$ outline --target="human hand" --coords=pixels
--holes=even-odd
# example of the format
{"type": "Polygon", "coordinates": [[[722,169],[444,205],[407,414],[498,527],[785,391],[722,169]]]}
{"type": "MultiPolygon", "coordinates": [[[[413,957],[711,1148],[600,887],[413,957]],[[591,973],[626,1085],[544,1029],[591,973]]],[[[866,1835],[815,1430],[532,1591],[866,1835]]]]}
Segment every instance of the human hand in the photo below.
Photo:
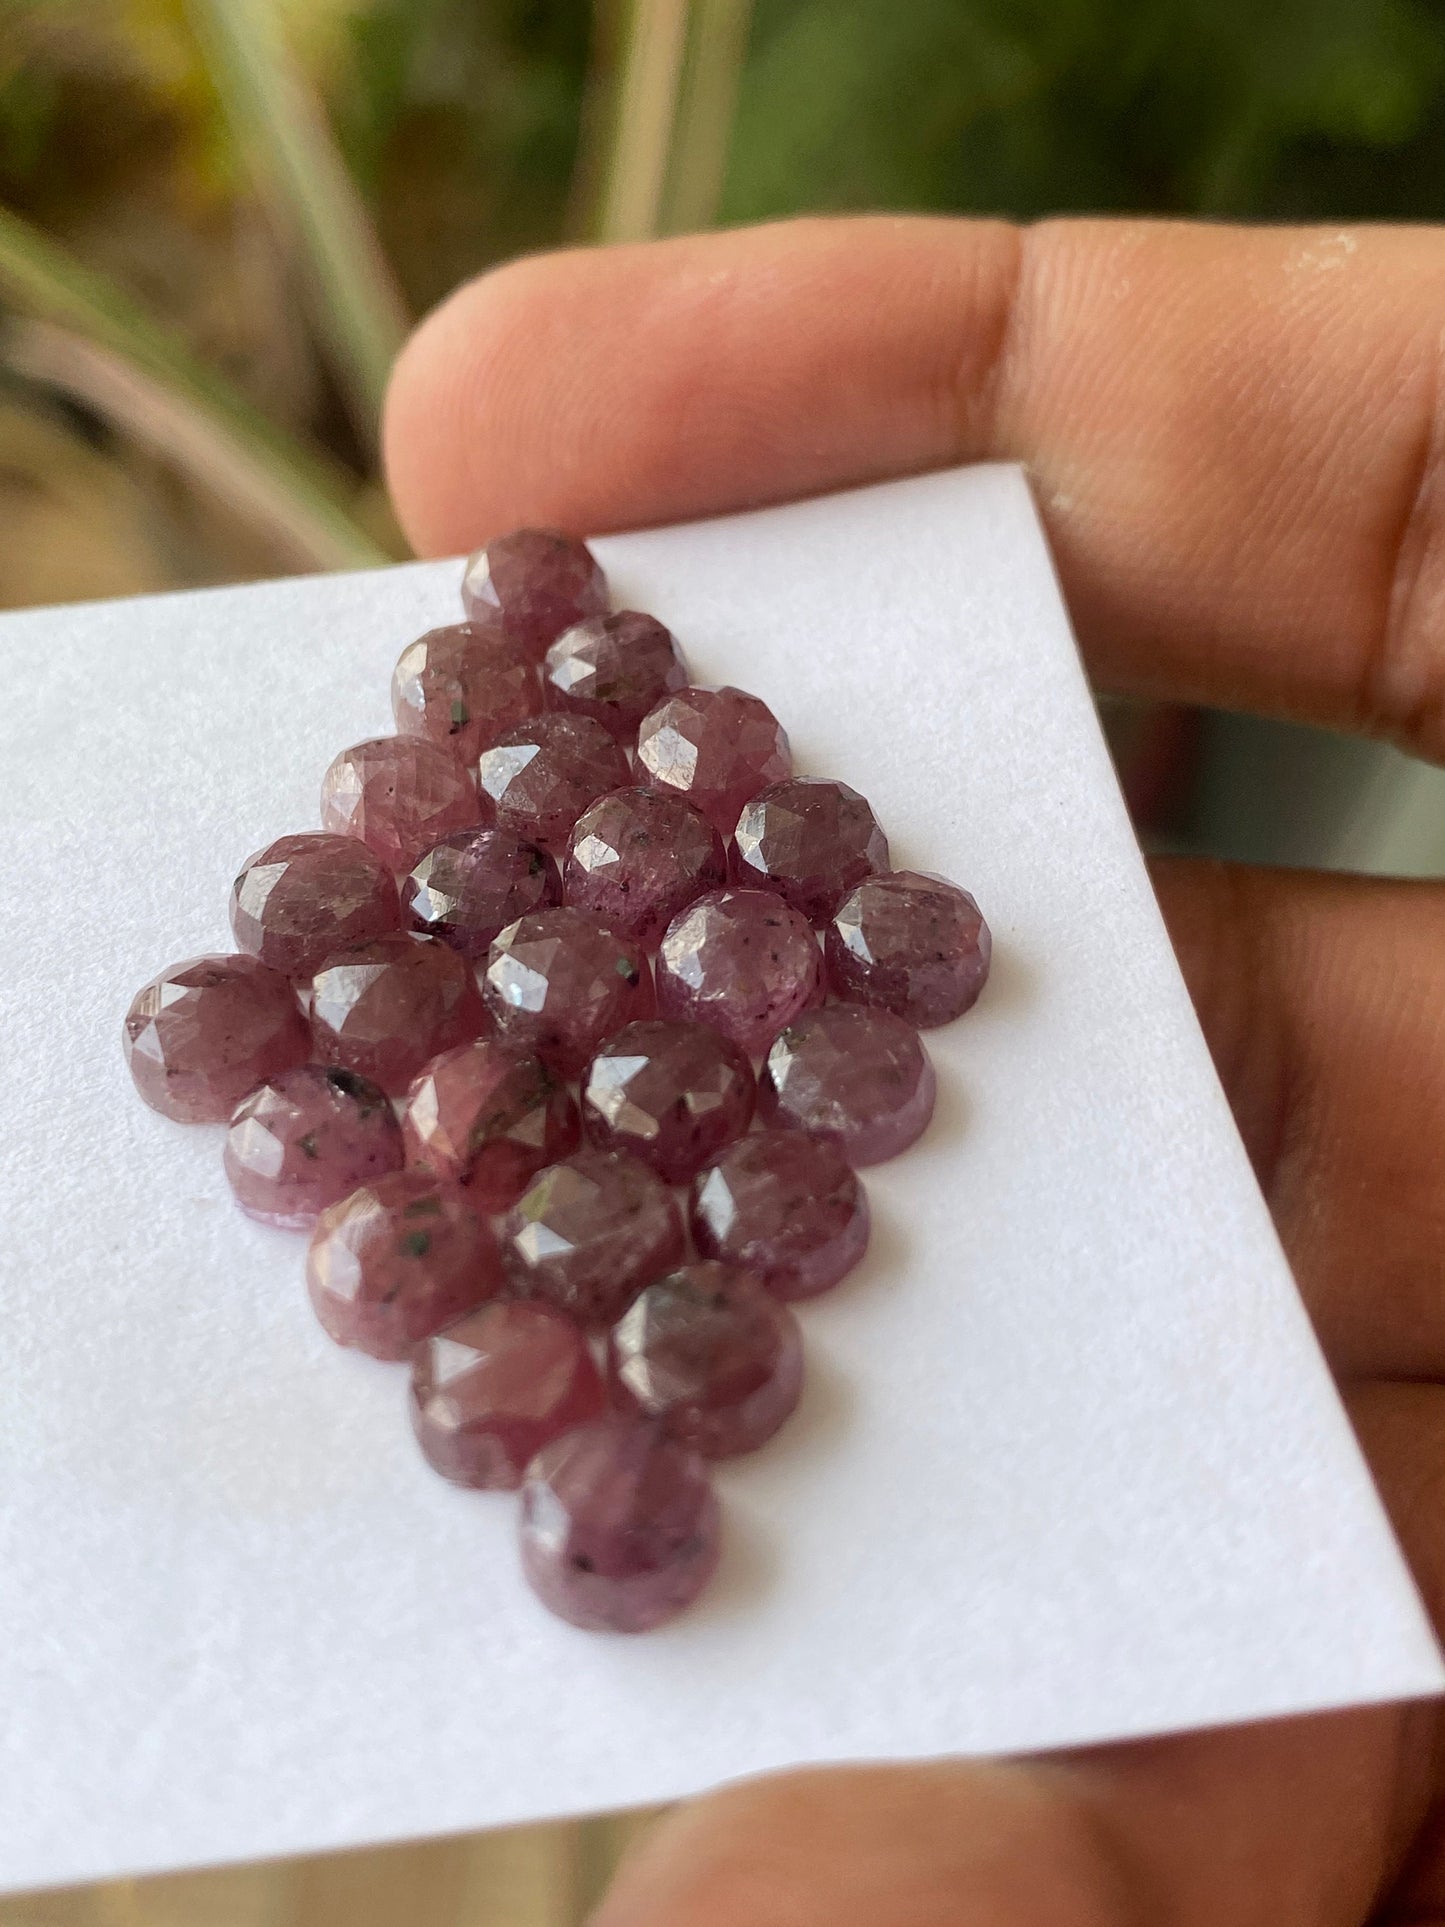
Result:
{"type": "MultiPolygon", "coordinates": [[[[1246,230],[1120,222],[1005,224],[877,218],[789,225],[522,262],[468,285],[423,325],[399,362],[388,405],[385,448],[398,514],[421,553],[455,552],[522,522],[598,531],[727,510],[970,459],[1027,462],[1091,670],[1105,687],[1263,711],[1389,737],[1424,755],[1445,756],[1445,239],[1425,230],[1246,230]]],[[[727,1789],[674,1814],[623,1869],[595,1927],[1358,1927],[1359,1922],[1445,1923],[1445,1759],[1438,1708],[1397,1705],[1000,1764],[805,1772],[727,1789]]],[[[1156,867],[1156,886],[1205,1031],[1326,1352],[1437,1623],[1445,1587],[1445,888],[1175,862],[1156,867]]]]}

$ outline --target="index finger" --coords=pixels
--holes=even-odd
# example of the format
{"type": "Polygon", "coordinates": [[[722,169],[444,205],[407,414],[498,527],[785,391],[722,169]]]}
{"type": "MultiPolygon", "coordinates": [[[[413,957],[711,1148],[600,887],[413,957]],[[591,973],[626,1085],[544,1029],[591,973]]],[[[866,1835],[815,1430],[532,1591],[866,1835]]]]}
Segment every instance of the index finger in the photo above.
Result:
{"type": "Polygon", "coordinates": [[[391,483],[402,522],[423,554],[460,550],[524,521],[597,531],[718,512],[969,459],[1013,458],[1029,465],[1085,651],[1107,686],[1276,713],[1390,737],[1424,754],[1445,754],[1445,412],[1441,398],[1445,239],[1429,230],[1253,230],[1142,222],[1054,222],[1023,230],[992,222],[870,217],[807,221],[520,261],[465,286],[423,325],[397,364],[384,437],[391,483]]]}

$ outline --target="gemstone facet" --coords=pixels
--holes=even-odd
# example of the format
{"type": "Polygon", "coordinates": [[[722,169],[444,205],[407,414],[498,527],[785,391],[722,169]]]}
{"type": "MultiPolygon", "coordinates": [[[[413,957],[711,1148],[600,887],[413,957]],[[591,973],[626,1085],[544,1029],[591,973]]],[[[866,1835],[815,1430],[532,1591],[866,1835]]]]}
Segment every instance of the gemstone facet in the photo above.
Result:
{"type": "Polygon", "coordinates": [[[866,800],[846,784],[826,779],[792,778],[769,787],[744,805],[735,828],[734,871],[739,882],[775,890],[813,923],[827,921],[849,890],[867,876],[888,867],[888,843],[866,800]]]}
{"type": "Polygon", "coordinates": [[[312,1024],[317,1057],[356,1071],[391,1090],[403,1088],[430,1059],[481,1031],[486,1018],[472,969],[456,951],[435,940],[398,934],[332,955],[317,969],[312,985],[312,1024]]]}
{"type": "Polygon", "coordinates": [[[579,818],[572,835],[564,871],[565,900],[593,914],[601,922],[648,947],[654,946],[673,917],[702,894],[726,882],[727,862],[723,841],[707,818],[677,794],[646,788],[622,789],[598,800],[579,818]]]}
{"type": "Polygon", "coordinates": [[[585,1324],[610,1324],[643,1287],[681,1260],[686,1245],[679,1203],[655,1173],[622,1152],[582,1151],[541,1172],[508,1213],[501,1230],[502,1259],[516,1291],[524,1298],[546,1300],[585,1324]]]}
{"type": "Polygon", "coordinates": [[[709,1259],[680,1268],[647,1287],[616,1324],[609,1340],[609,1376],[623,1399],[646,1417],[662,1421],[671,1436],[713,1459],[752,1451],[770,1439],[798,1404],[803,1378],[802,1340],[795,1315],[747,1272],[709,1259]]]}
{"type": "Polygon", "coordinates": [[[816,938],[805,918],[772,892],[750,889],[724,889],[702,896],[673,920],[662,939],[657,960],[657,1004],[662,1015],[711,1025],[752,1057],[761,1053],[788,1022],[823,998],[823,964],[816,938]]]}
{"type": "Polygon", "coordinates": [[[440,1054],[420,1073],[407,1094],[402,1125],[409,1164],[465,1186],[481,1209],[491,1214],[506,1209],[528,1186],[538,1171],[575,1149],[581,1137],[576,1102],[558,1077],[534,1056],[517,1051],[493,1039],[484,1038],[440,1054]]]}
{"type": "Polygon", "coordinates": [[[607,609],[608,597],[605,575],[584,542],[553,530],[523,529],[493,540],[470,556],[462,582],[462,601],[470,620],[485,623],[499,617],[507,636],[538,662],[562,631],[607,609]]]}
{"type": "Polygon", "coordinates": [[[384,863],[356,837],[307,832],[281,838],[249,858],[232,886],[230,920],[238,947],[291,977],[307,978],[328,953],[400,930],[402,922],[395,881],[384,863]]]}
{"type": "Polygon", "coordinates": [[[540,1598],[557,1615],[582,1629],[640,1633],[669,1621],[699,1596],[716,1568],[720,1549],[720,1509],[702,1460],[651,1425],[613,1418],[575,1429],[542,1450],[527,1469],[521,1496],[520,1541],[524,1574],[540,1598]]]}
{"type": "Polygon", "coordinates": [[[401,654],[392,679],[392,703],[397,728],[400,734],[427,738],[448,750],[469,767],[501,733],[536,711],[542,698],[535,663],[506,637],[498,617],[489,623],[465,622],[434,629],[422,635],[401,654]]]}
{"type": "Polygon", "coordinates": [[[686,688],[663,701],[644,718],[639,728],[638,759],[650,782],[683,795],[705,813],[725,836],[731,833],[744,803],[759,791],[791,774],[789,739],[769,708],[758,698],[729,686],[716,690],[686,688]]]}
{"type": "Polygon", "coordinates": [[[797,1127],[835,1140],[853,1165],[871,1165],[898,1154],[919,1138],[933,1114],[936,1077],[917,1032],[890,1012],[842,1004],[807,1012],[781,1033],[769,1052],[759,1085],[759,1112],[766,1121],[797,1127]]]}
{"type": "Polygon", "coordinates": [[[308,1228],[323,1209],[403,1164],[401,1130],[384,1092],[369,1080],[343,1068],[304,1065],[269,1080],[237,1109],[227,1134],[223,1158],[227,1176],[241,1209],[263,1222],[291,1229],[308,1228]]]}
{"type": "Polygon", "coordinates": [[[343,751],[332,761],[322,782],[322,824],[327,830],[360,838],[392,871],[406,871],[430,847],[449,832],[476,827],[490,818],[490,805],[479,798],[468,770],[449,751],[421,737],[374,738],[343,751]]]}
{"type": "Polygon", "coordinates": [[[311,1051],[307,1027],[293,987],[285,976],[252,956],[211,955],[187,960],[163,972],[136,995],[124,1021],[122,1040],[127,1062],[139,1094],[152,1109],[183,1122],[220,1122],[228,1119],[238,1103],[266,1080],[305,1062],[311,1051]]]}
{"type": "Polygon", "coordinates": [[[825,952],[830,982],[839,996],[884,1008],[922,1029],[947,1023],[968,1010],[978,998],[989,972],[992,944],[990,931],[972,895],[941,878],[906,871],[866,879],[844,899],[825,934],[825,952]]]}
{"type": "Polygon", "coordinates": [[[441,939],[469,959],[480,961],[501,929],[531,911],[556,905],[561,899],[561,887],[555,863],[544,851],[504,830],[486,829],[450,835],[425,854],[403,881],[401,894],[404,913],[414,929],[441,939]]]}
{"type": "Polygon", "coordinates": [[[504,732],[481,757],[478,766],[481,788],[502,827],[549,850],[563,850],[581,813],[601,795],[627,784],[631,778],[626,754],[602,725],[589,717],[552,712],[525,721],[504,732]]]}
{"type": "Polygon", "coordinates": [[[652,979],[644,956],[632,941],[603,930],[580,910],[565,906],[523,916],[501,933],[491,947],[483,985],[484,999],[502,1037],[522,1048],[535,1051],[569,1077],[577,1074],[606,1037],[634,1018],[650,1014],[653,1003],[652,979]]]}
{"type": "Polygon", "coordinates": [[[687,685],[687,672],[671,632],[653,617],[632,610],[594,617],[565,631],[549,649],[542,669],[547,706],[592,717],[620,741],[632,740],[642,719],[666,694],[687,685]]]}
{"type": "Polygon", "coordinates": [[[482,1489],[516,1489],[530,1460],[548,1443],[575,1427],[601,1417],[607,1407],[603,1383],[580,1327],[547,1304],[494,1302],[477,1309],[420,1345],[413,1366],[410,1407],[414,1432],[430,1465],[455,1484],[482,1489]]]}
{"type": "Polygon", "coordinates": [[[689,1217],[698,1254],[740,1267],[754,1274],[775,1297],[791,1301],[813,1297],[835,1285],[863,1256],[869,1239],[869,1209],[865,1190],[835,1143],[799,1130],[769,1130],[740,1137],[694,1180],[689,1217]]]}
{"type": "Polygon", "coordinates": [[[335,1341],[388,1361],[407,1359],[417,1344],[497,1293],[504,1283],[495,1239],[473,1201],[422,1172],[395,1171],[363,1185],[319,1214],[307,1256],[307,1289],[321,1325],[335,1341]]]}
{"type": "Polygon", "coordinates": [[[605,1148],[630,1152],[670,1184],[684,1184],[726,1145],[748,1128],[757,1092],[752,1069],[743,1051],[717,1030],[688,1022],[648,1020],[629,1024],[609,1040],[594,1057],[584,1079],[582,1104],[585,1129],[592,1140],[605,1148]]]}

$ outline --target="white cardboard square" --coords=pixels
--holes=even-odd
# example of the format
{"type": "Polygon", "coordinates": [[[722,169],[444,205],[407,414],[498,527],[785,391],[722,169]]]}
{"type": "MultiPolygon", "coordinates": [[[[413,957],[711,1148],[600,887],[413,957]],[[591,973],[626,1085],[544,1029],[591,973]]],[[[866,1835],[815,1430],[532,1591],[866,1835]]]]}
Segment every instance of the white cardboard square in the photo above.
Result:
{"type": "Polygon", "coordinates": [[[397,1838],[661,1800],[787,1763],[1027,1749],[1435,1691],[1443,1681],[1434,1643],[1316,1350],[1191,1014],[1117,792],[1025,485],[1015,470],[964,471],[597,545],[622,602],[653,609],[679,632],[699,680],[741,682],[776,707],[805,770],[840,774],[870,794],[902,863],[948,872],[975,890],[997,934],[996,976],[975,1014],[930,1038],[942,1087],[936,1126],[914,1152],[867,1175],[878,1223],[872,1259],[831,1298],[805,1308],[813,1378],[802,1413],[767,1451],[724,1472],[729,1548],[712,1597],[672,1628],[639,1641],[583,1635],[545,1616],[517,1576],[509,1501],[452,1491],[422,1466],[405,1426],[399,1373],[335,1351],[315,1327],[300,1284],[301,1243],[238,1216],[220,1174],[218,1132],[168,1125],[134,1098],[117,1041],[132,990],[169,960],[227,944],[226,885],[249,849],[315,819],[318,776],[337,747],[388,728],[387,676],[402,644],[457,611],[455,564],[24,614],[0,623],[3,1153],[0,1157],[0,1884],[15,1887],[397,1838]]]}

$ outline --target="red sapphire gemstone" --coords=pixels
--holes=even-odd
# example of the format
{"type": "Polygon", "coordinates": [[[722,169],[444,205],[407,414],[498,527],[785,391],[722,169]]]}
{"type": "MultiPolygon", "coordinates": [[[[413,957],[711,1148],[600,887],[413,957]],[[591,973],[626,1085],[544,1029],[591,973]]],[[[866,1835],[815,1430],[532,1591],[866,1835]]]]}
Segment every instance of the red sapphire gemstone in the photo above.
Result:
{"type": "Polygon", "coordinates": [[[991,959],[991,934],[971,894],[940,878],[908,871],[865,879],[841,904],[824,937],[829,977],[839,996],[884,1008],[920,1028],[931,1028],[949,1022],[973,1006],[987,978],[991,959]]]}
{"type": "Polygon", "coordinates": [[[500,618],[507,636],[538,662],[562,631],[608,608],[606,577],[585,543],[554,530],[523,529],[493,540],[470,556],[462,582],[462,602],[470,619],[484,623],[500,618]]]}
{"type": "Polygon", "coordinates": [[[557,1076],[533,1055],[520,1053],[493,1039],[484,1038],[443,1053],[427,1066],[408,1091],[402,1123],[409,1163],[466,1186],[481,1209],[490,1213],[504,1210],[527,1188],[538,1171],[576,1148],[581,1134],[576,1102],[557,1076]]]}
{"type": "Polygon", "coordinates": [[[485,1012],[471,967],[456,951],[434,940],[398,934],[329,957],[318,967],[312,986],[312,1022],[316,1053],[323,1060],[343,1065],[391,1089],[403,1088],[431,1058],[475,1035],[485,1026],[485,1012]]]}
{"type": "Polygon", "coordinates": [[[755,1104],[755,1079],[744,1051],[715,1029],[688,1022],[652,1020],[630,1023],[607,1042],[592,1060],[583,1084],[583,1121],[589,1136],[604,1148],[629,1151],[670,1184],[684,1184],[726,1145],[748,1128],[755,1104]]]}
{"type": "Polygon", "coordinates": [[[853,1165],[870,1165],[892,1157],[911,1145],[925,1130],[934,1110],[935,1080],[932,1065],[915,1030],[890,1012],[835,1004],[806,1013],[781,1033],[769,1051],[759,1086],[759,1111],[766,1121],[797,1127],[835,1140],[853,1165]]]}
{"type": "Polygon", "coordinates": [[[490,802],[479,797],[470,773],[449,751],[420,737],[402,736],[369,740],[341,752],[327,769],[322,788],[322,819],[325,829],[359,838],[393,871],[407,871],[425,851],[450,832],[476,827],[491,818],[490,802]]]}
{"type": "Polygon", "coordinates": [[[457,834],[442,840],[417,863],[402,883],[402,902],[409,921],[419,931],[439,938],[470,959],[482,960],[499,931],[530,911],[554,906],[561,901],[561,886],[555,862],[544,851],[504,830],[487,829],[457,834]]]}
{"type": "Polygon", "coordinates": [[[506,637],[498,618],[489,623],[465,622],[431,630],[409,645],[397,663],[392,682],[392,703],[397,728],[400,734],[427,738],[450,751],[468,767],[506,730],[540,709],[541,691],[535,663],[506,637]]]}
{"type": "Polygon", "coordinates": [[[643,717],[668,693],[687,685],[687,672],[671,632],[655,618],[632,610],[594,617],[565,631],[548,650],[542,673],[548,707],[593,717],[620,741],[632,741],[643,717]]]}
{"type": "Polygon", "coordinates": [[[293,987],[285,976],[251,956],[212,955],[187,960],[162,973],[136,995],[125,1018],[122,1040],[128,1066],[143,1101],[163,1115],[184,1122],[220,1122],[228,1119],[240,1101],[268,1079],[305,1062],[311,1051],[307,1027],[293,987]]]}
{"type": "Polygon", "coordinates": [[[888,843],[865,798],[842,782],[810,778],[793,778],[770,786],[744,806],[735,826],[734,869],[739,882],[776,890],[790,904],[815,923],[831,918],[845,894],[865,877],[888,867],[888,843]]]}
{"type": "Polygon", "coordinates": [[[308,1228],[325,1208],[403,1164],[401,1129],[383,1090],[369,1080],[344,1068],[304,1065],[269,1080],[237,1109],[227,1134],[224,1155],[225,1172],[242,1210],[263,1222],[291,1229],[308,1228]]]}
{"type": "Polygon", "coordinates": [[[678,1202],[657,1175],[633,1158],[618,1152],[582,1151],[541,1172],[508,1213],[501,1232],[503,1261],[519,1296],[547,1301],[586,1324],[611,1324],[642,1287],[680,1261],[686,1244],[678,1202]]]}
{"type": "Polygon", "coordinates": [[[479,760],[480,785],[502,827],[550,850],[563,850],[581,813],[600,796],[631,780],[626,754],[602,725],[587,717],[550,713],[533,718],[504,732],[479,760]]]}
{"type": "Polygon", "coordinates": [[[604,925],[634,938],[646,947],[654,946],[674,916],[700,895],[726,882],[727,862],[723,841],[706,817],[679,796],[650,788],[619,789],[596,802],[579,818],[573,832],[564,871],[565,900],[593,914],[604,925]]]}
{"type": "Polygon", "coordinates": [[[667,698],[645,717],[639,728],[638,759],[651,783],[680,793],[702,810],[725,836],[731,833],[743,804],[763,788],[788,776],[792,767],[787,735],[766,705],[758,698],[727,686],[719,690],[685,689],[667,698]]]}
{"type": "Polygon", "coordinates": [[[290,976],[308,978],[324,957],[337,950],[400,930],[402,920],[395,881],[386,866],[365,844],[350,836],[306,832],[281,838],[249,858],[231,889],[230,918],[238,947],[290,976]]]}
{"type": "Polygon", "coordinates": [[[771,892],[748,889],[725,889],[704,895],[675,918],[662,939],[657,960],[657,1004],[663,1016],[712,1025],[750,1056],[760,1055],[788,1022],[823,998],[823,962],[815,934],[803,916],[771,892]]]}
{"type": "Polygon", "coordinates": [[[809,1299],[832,1287],[858,1263],[867,1248],[870,1222],[866,1192],[837,1145],[799,1130],[770,1130],[741,1137],[694,1181],[691,1198],[691,1228],[698,1253],[750,1271],[779,1299],[809,1299]]]}
{"type": "Polygon", "coordinates": [[[640,949],[630,940],[601,929],[582,911],[564,906],[524,916],[501,933],[492,945],[483,983],[483,996],[501,1035],[511,1043],[540,1054],[567,1076],[577,1075],[605,1038],[631,1019],[652,1013],[652,978],[640,949]]]}

